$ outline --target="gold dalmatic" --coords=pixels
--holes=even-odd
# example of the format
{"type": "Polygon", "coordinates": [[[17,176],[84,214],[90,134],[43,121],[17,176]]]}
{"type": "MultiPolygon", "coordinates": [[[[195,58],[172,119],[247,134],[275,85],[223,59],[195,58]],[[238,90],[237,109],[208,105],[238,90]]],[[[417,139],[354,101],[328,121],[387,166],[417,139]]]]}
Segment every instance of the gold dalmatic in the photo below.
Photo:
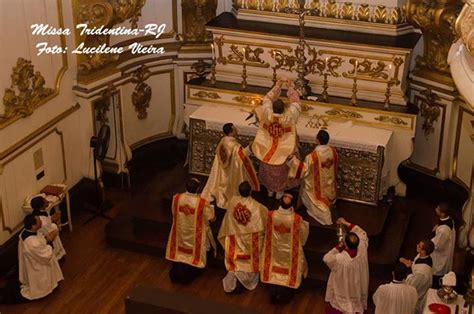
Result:
{"type": "Polygon", "coordinates": [[[166,259],[176,262],[185,263],[203,269],[206,265],[206,237],[211,236],[208,220],[214,216],[213,209],[209,205],[206,200],[197,195],[184,193],[174,195],[172,206],[173,222],[169,236],[166,253],[166,259]]]}
{"type": "Polygon", "coordinates": [[[293,213],[281,213],[277,210],[268,213],[265,236],[261,267],[261,281],[267,283],[284,286],[297,289],[300,285],[302,276],[307,274],[307,268],[306,261],[303,250],[303,240],[307,237],[301,235],[305,232],[303,229],[303,221],[300,215],[293,213]]]}
{"type": "Polygon", "coordinates": [[[267,208],[250,197],[235,196],[230,201],[220,229],[218,238],[225,251],[225,265],[227,270],[231,272],[237,271],[248,272],[259,272],[259,257],[263,244],[263,238],[265,227],[265,221],[267,214],[267,208]]]}

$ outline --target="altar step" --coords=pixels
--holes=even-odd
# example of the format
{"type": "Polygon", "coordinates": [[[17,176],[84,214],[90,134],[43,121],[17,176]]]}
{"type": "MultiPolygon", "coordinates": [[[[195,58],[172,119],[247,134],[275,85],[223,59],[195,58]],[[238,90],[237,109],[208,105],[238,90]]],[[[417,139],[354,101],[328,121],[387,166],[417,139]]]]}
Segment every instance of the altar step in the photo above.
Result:
{"type": "MultiPolygon", "coordinates": [[[[375,287],[381,282],[388,279],[394,262],[398,259],[400,250],[408,224],[411,211],[405,207],[402,199],[396,199],[392,206],[384,205],[377,207],[346,202],[340,202],[339,207],[340,214],[346,217],[350,221],[358,222],[367,230],[370,239],[369,252],[369,260],[372,279],[371,287],[375,287]]],[[[164,257],[168,235],[171,227],[171,196],[166,196],[152,208],[136,208],[133,214],[123,213],[106,226],[106,239],[110,245],[121,248],[164,257]]],[[[329,274],[328,268],[322,261],[322,256],[336,244],[336,233],[335,226],[322,226],[309,217],[305,211],[298,211],[310,224],[310,235],[305,246],[305,252],[309,267],[309,278],[315,280],[326,281],[329,274]]],[[[208,267],[224,267],[224,252],[218,243],[218,254],[216,259],[209,259],[208,267]]],[[[218,209],[216,213],[216,220],[210,225],[216,239],[221,222],[225,211],[218,209]]]]}

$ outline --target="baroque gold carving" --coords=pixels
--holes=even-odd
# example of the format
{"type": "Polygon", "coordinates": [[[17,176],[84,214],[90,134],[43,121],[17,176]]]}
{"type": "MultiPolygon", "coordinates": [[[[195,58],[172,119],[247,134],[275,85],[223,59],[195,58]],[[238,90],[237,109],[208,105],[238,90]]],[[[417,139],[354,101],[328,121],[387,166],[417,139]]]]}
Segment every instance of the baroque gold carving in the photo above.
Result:
{"type": "MultiPolygon", "coordinates": [[[[364,76],[383,82],[384,82],[388,79],[389,75],[385,70],[387,65],[382,61],[378,60],[373,62],[366,59],[362,62],[358,61],[357,74],[357,79],[364,79],[364,76]]],[[[353,69],[343,73],[343,76],[347,78],[353,78],[354,76],[356,59],[349,59],[349,63],[355,66],[353,69]]]]}
{"type": "MultiPolygon", "coordinates": [[[[309,15],[318,17],[322,17],[334,19],[360,21],[383,24],[390,24],[394,25],[406,23],[406,20],[403,11],[398,7],[388,7],[381,5],[375,5],[366,3],[356,4],[349,2],[330,0],[314,0],[306,3],[305,8],[310,10],[309,15]]],[[[246,0],[233,0],[235,10],[243,9],[267,12],[277,11],[284,13],[298,15],[291,10],[299,7],[299,0],[246,0]]]]}
{"type": "Polygon", "coordinates": [[[379,116],[374,118],[374,120],[375,120],[386,123],[391,123],[397,125],[407,125],[408,123],[402,119],[397,117],[393,117],[381,115],[379,116]]]}
{"type": "Polygon", "coordinates": [[[193,94],[192,96],[198,97],[201,98],[218,99],[220,99],[221,98],[218,93],[213,92],[209,92],[203,91],[202,90],[198,92],[193,94]]]}
{"type": "Polygon", "coordinates": [[[258,97],[253,97],[242,95],[240,95],[233,98],[233,100],[240,103],[254,105],[258,105],[262,103],[262,99],[258,97]]]}
{"type": "Polygon", "coordinates": [[[264,51],[261,47],[257,47],[253,49],[248,45],[245,47],[239,47],[238,45],[232,44],[230,47],[231,52],[224,58],[220,57],[218,60],[219,62],[224,64],[229,63],[234,64],[243,65],[245,59],[246,66],[250,66],[267,68],[271,65],[263,60],[262,60],[260,56],[264,51]],[[245,57],[243,51],[245,51],[245,57]]]}
{"type": "Polygon", "coordinates": [[[16,116],[25,117],[32,114],[40,102],[53,94],[55,90],[45,87],[45,80],[39,71],[34,72],[34,67],[30,61],[23,58],[18,58],[16,66],[13,69],[11,76],[11,84],[10,88],[6,88],[3,97],[3,104],[5,108],[4,114],[0,116],[0,123],[11,118],[16,116]]]}
{"type": "Polygon", "coordinates": [[[191,65],[191,69],[193,69],[198,77],[203,77],[208,74],[211,70],[212,64],[207,63],[202,60],[204,59],[199,59],[199,60],[191,65]]]}
{"type": "Polygon", "coordinates": [[[184,33],[180,37],[184,42],[199,43],[212,41],[212,33],[205,30],[205,24],[215,17],[217,6],[217,0],[183,0],[182,5],[183,25],[184,33]]]}
{"type": "Polygon", "coordinates": [[[434,132],[434,124],[438,119],[441,113],[441,109],[438,102],[441,98],[437,94],[433,93],[430,89],[426,89],[420,93],[426,98],[418,98],[418,105],[420,110],[420,114],[423,119],[422,129],[424,132],[425,137],[434,132]]]}
{"type": "Polygon", "coordinates": [[[462,10],[457,19],[455,24],[456,30],[457,35],[461,38],[465,46],[470,53],[473,58],[474,56],[474,26],[473,28],[474,22],[474,4],[473,0],[467,0],[462,10]]]}
{"type": "MultiPolygon", "coordinates": [[[[137,23],[141,14],[141,10],[145,4],[146,0],[76,0],[75,5],[75,20],[76,24],[87,24],[89,28],[97,27],[112,28],[116,25],[124,22],[128,20],[133,28],[137,28],[137,23]]],[[[118,60],[119,54],[99,53],[92,54],[77,54],[78,62],[78,71],[80,75],[85,75],[95,71],[113,63],[118,60]]],[[[80,31],[76,31],[76,42],[84,44],[84,47],[97,47],[104,44],[109,47],[110,35],[80,35],[80,31]]]]}
{"type": "Polygon", "coordinates": [[[407,21],[415,27],[421,29],[424,39],[424,52],[422,56],[416,57],[416,71],[421,75],[430,75],[426,72],[434,72],[450,78],[449,66],[447,62],[447,56],[450,48],[455,38],[455,25],[456,17],[460,10],[459,2],[455,0],[408,0],[404,6],[404,10],[407,17],[407,21]]]}
{"type": "Polygon", "coordinates": [[[147,80],[151,76],[151,72],[149,70],[147,66],[143,65],[132,74],[131,81],[137,84],[131,96],[133,105],[137,114],[138,119],[142,120],[147,118],[147,108],[149,107],[152,94],[152,88],[143,81],[147,80]]]}
{"type": "Polygon", "coordinates": [[[363,118],[363,116],[357,112],[349,110],[345,110],[340,108],[335,108],[324,112],[328,115],[342,118],[355,119],[359,119],[363,118]]]}

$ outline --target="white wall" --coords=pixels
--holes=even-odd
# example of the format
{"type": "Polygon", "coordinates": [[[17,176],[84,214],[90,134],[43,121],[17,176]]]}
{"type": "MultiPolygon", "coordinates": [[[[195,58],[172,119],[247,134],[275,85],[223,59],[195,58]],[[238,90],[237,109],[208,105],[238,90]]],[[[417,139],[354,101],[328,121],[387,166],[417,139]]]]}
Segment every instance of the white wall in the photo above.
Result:
{"type": "MultiPolygon", "coordinates": [[[[49,183],[64,182],[71,186],[77,183],[82,177],[92,175],[89,171],[89,139],[92,133],[91,112],[89,107],[83,106],[76,110],[70,110],[77,102],[72,90],[76,74],[75,56],[67,54],[67,69],[62,78],[57,96],[34,111],[31,116],[19,120],[0,130],[0,156],[21,142],[14,151],[0,159],[0,245],[21,227],[24,213],[21,207],[26,196],[36,193],[49,183]],[[35,171],[33,155],[38,149],[42,149],[44,164],[41,169],[35,171]],[[68,110],[71,112],[49,128],[40,133],[36,131],[68,110]],[[39,180],[36,179],[36,174],[43,169],[45,176],[39,180]]],[[[60,44],[59,36],[48,36],[43,38],[31,35],[30,23],[48,23],[59,27],[58,18],[61,10],[58,10],[58,1],[62,7],[62,14],[66,27],[73,28],[72,19],[71,1],[41,0],[34,1],[26,0],[0,0],[0,22],[1,26],[0,41],[3,47],[0,52],[0,92],[10,85],[11,70],[19,57],[31,60],[36,71],[40,71],[46,82],[45,87],[54,87],[59,70],[64,66],[62,55],[46,55],[36,56],[36,42],[46,41],[51,45],[60,44]]],[[[67,47],[75,47],[73,35],[65,37],[67,47]]],[[[1,103],[0,112],[5,111],[1,103]]]]}

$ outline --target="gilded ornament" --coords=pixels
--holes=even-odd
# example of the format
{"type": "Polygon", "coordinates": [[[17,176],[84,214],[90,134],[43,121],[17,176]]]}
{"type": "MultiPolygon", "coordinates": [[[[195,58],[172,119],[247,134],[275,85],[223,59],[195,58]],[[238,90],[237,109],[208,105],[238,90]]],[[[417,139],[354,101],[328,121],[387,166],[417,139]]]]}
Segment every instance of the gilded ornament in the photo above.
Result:
{"type": "Polygon", "coordinates": [[[147,108],[149,107],[152,94],[152,88],[143,81],[147,80],[151,76],[151,72],[149,70],[147,66],[143,65],[137,70],[132,74],[131,81],[137,84],[133,92],[131,97],[133,105],[137,114],[138,119],[142,120],[147,118],[147,108]]]}
{"type": "Polygon", "coordinates": [[[341,9],[340,16],[344,19],[351,20],[353,19],[354,11],[353,4],[350,2],[345,2],[341,9]]]}
{"type": "MultiPolygon", "coordinates": [[[[365,76],[374,79],[379,80],[385,83],[389,76],[388,72],[386,70],[387,65],[382,61],[378,60],[377,62],[365,59],[362,62],[358,61],[357,78],[363,80],[365,76]]],[[[347,78],[353,78],[355,71],[355,66],[353,69],[343,73],[343,76],[347,78]]],[[[353,58],[349,60],[349,63],[354,65],[357,60],[353,58]]]]}
{"type": "Polygon", "coordinates": [[[262,6],[262,10],[267,11],[273,11],[274,9],[274,1],[272,0],[264,0],[262,3],[261,8],[262,6]]]}
{"type": "Polygon", "coordinates": [[[338,8],[336,2],[333,0],[329,0],[326,4],[324,13],[325,17],[333,18],[337,18],[338,14],[338,8]]]}
{"type": "MultiPolygon", "coordinates": [[[[87,24],[88,28],[102,27],[111,29],[116,25],[124,22],[128,20],[133,28],[137,28],[137,23],[141,14],[141,10],[145,4],[145,0],[96,0],[90,1],[82,0],[78,0],[74,12],[78,24],[87,24]]],[[[116,62],[119,58],[119,54],[99,53],[89,54],[77,54],[79,75],[86,75],[116,62]]],[[[109,46],[110,35],[80,35],[80,31],[76,31],[76,42],[83,43],[85,48],[92,47],[98,47],[103,45],[109,46]]]]}
{"type": "Polygon", "coordinates": [[[397,125],[407,125],[408,123],[402,119],[397,117],[387,116],[381,115],[379,116],[374,118],[374,120],[381,121],[379,122],[389,123],[397,125]]]}
{"type": "Polygon", "coordinates": [[[199,77],[203,77],[207,75],[211,70],[212,64],[207,63],[202,60],[204,59],[199,59],[199,60],[191,65],[191,69],[195,71],[196,75],[199,77]]]}
{"type": "Polygon", "coordinates": [[[358,20],[368,22],[370,18],[370,8],[368,4],[360,4],[358,8],[357,15],[358,20]]]}
{"type": "Polygon", "coordinates": [[[463,8],[457,19],[455,24],[456,30],[457,35],[461,38],[465,46],[470,53],[473,58],[474,56],[474,26],[473,28],[474,22],[474,2],[471,0],[465,3],[463,8]]]}
{"type": "Polygon", "coordinates": [[[262,67],[266,68],[270,67],[269,63],[265,62],[260,56],[264,51],[262,48],[258,47],[253,50],[248,44],[246,47],[242,48],[234,44],[233,43],[230,47],[231,52],[224,58],[218,58],[218,61],[224,64],[229,63],[242,65],[245,59],[246,66],[262,67]]]}
{"type": "Polygon", "coordinates": [[[374,21],[378,23],[386,23],[387,21],[387,10],[385,6],[383,5],[378,5],[375,10],[374,15],[374,21]]]}
{"type": "Polygon", "coordinates": [[[212,32],[206,31],[205,27],[206,23],[216,16],[217,0],[184,0],[182,3],[183,29],[184,33],[180,36],[185,43],[195,43],[212,42],[212,32]]]}
{"type": "Polygon", "coordinates": [[[419,75],[440,74],[446,77],[451,83],[451,77],[447,60],[447,56],[450,48],[456,36],[454,30],[456,17],[460,10],[459,2],[455,0],[407,0],[407,3],[403,6],[408,23],[422,30],[424,41],[424,51],[423,55],[416,58],[416,66],[415,70],[419,75]]]}
{"type": "Polygon", "coordinates": [[[434,132],[434,124],[438,119],[441,113],[441,109],[438,102],[441,98],[437,94],[433,93],[430,89],[426,89],[420,93],[426,98],[417,98],[421,116],[424,120],[423,119],[422,129],[424,132],[425,137],[434,132]]]}
{"type": "Polygon", "coordinates": [[[353,119],[359,119],[363,118],[363,116],[357,112],[349,110],[347,110],[339,108],[335,108],[324,112],[328,115],[342,118],[353,119]]]}
{"type": "Polygon", "coordinates": [[[192,95],[193,96],[201,98],[218,99],[220,99],[221,98],[218,93],[212,92],[201,91],[203,90],[197,92],[192,95]]]}
{"type": "Polygon", "coordinates": [[[259,105],[262,103],[262,99],[258,97],[253,97],[242,95],[238,95],[240,96],[233,97],[233,100],[240,103],[251,105],[259,105]]]}
{"type": "Polygon", "coordinates": [[[43,101],[54,93],[53,89],[45,87],[45,80],[39,71],[34,72],[34,67],[30,61],[23,58],[18,58],[16,66],[13,69],[11,76],[11,84],[10,88],[6,88],[3,98],[3,103],[5,110],[3,115],[0,115],[0,123],[12,117],[16,116],[25,117],[31,115],[41,101],[43,101]]]}

